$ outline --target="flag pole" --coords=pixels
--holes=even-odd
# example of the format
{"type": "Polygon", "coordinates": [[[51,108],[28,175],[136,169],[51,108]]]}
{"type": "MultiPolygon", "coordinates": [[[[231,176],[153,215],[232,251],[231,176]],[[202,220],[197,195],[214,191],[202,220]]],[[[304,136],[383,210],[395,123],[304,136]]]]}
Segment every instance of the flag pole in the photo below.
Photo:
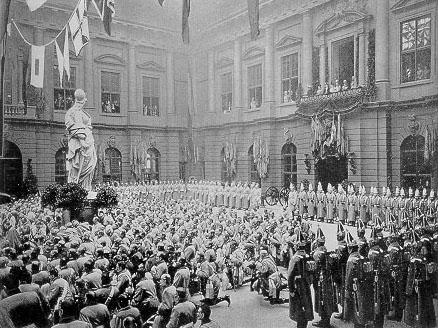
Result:
{"type": "MultiPolygon", "coordinates": [[[[0,38],[2,51],[0,61],[0,167],[4,166],[3,165],[4,143],[3,134],[4,136],[4,110],[3,106],[4,100],[4,80],[5,58],[6,51],[7,31],[7,26],[9,17],[9,13],[11,0],[4,0],[0,2],[0,38]]],[[[0,190],[4,190],[4,182],[3,179],[0,183],[0,190]]]]}

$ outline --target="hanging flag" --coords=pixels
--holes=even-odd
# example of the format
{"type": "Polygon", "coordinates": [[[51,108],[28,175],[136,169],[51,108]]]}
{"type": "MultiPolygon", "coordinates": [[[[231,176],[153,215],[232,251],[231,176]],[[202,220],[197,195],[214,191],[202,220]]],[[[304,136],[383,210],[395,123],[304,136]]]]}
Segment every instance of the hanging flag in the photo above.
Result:
{"type": "Polygon", "coordinates": [[[86,9],[86,5],[85,0],[80,0],[72,15],[70,21],[68,22],[70,29],[75,50],[76,56],[78,56],[82,48],[88,43],[90,38],[89,36],[88,19],[86,9]]]}
{"type": "Polygon", "coordinates": [[[62,86],[63,77],[64,69],[64,57],[62,53],[56,40],[55,41],[55,46],[57,57],[58,64],[58,68],[60,83],[61,88],[62,86]]]}
{"type": "Polygon", "coordinates": [[[28,6],[30,11],[34,11],[41,7],[47,0],[26,0],[26,2],[28,6]]]}
{"type": "Polygon", "coordinates": [[[30,83],[34,86],[38,88],[43,88],[44,72],[44,64],[45,46],[36,46],[32,45],[31,48],[31,78],[30,83]]]}
{"type": "Polygon", "coordinates": [[[112,18],[114,17],[115,13],[115,1],[113,0],[92,0],[101,20],[103,21],[104,28],[107,34],[111,36],[111,26],[112,18]]]}
{"type": "Polygon", "coordinates": [[[259,0],[247,0],[248,10],[248,12],[250,27],[251,40],[255,40],[259,35],[260,34],[259,25],[259,0]]]}
{"type": "Polygon", "coordinates": [[[70,72],[69,53],[69,43],[68,32],[68,28],[65,28],[66,31],[65,36],[64,44],[63,59],[64,59],[63,68],[65,69],[67,76],[67,80],[70,80],[70,72]]]}
{"type": "Polygon", "coordinates": [[[163,7],[164,0],[158,0],[158,1],[161,7],[162,5],[163,7]]]}
{"type": "Polygon", "coordinates": [[[189,29],[188,20],[190,12],[190,0],[183,0],[182,20],[182,35],[183,43],[185,44],[189,44],[190,42],[189,33],[189,29]]]}

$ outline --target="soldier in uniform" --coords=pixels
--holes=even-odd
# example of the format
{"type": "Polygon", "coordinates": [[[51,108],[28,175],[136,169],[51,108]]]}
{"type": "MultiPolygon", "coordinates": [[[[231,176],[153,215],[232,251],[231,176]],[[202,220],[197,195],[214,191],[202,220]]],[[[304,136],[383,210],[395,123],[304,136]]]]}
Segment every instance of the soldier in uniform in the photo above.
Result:
{"type": "Polygon", "coordinates": [[[296,321],[297,325],[297,328],[306,328],[308,321],[314,320],[312,299],[310,286],[312,273],[311,270],[310,257],[306,252],[307,243],[304,234],[299,230],[297,234],[297,250],[289,262],[288,275],[288,283],[290,295],[289,308],[289,315],[291,320],[296,321]]]}
{"type": "Polygon", "coordinates": [[[331,184],[329,182],[327,187],[326,202],[326,214],[327,214],[326,218],[326,222],[328,223],[332,223],[334,222],[336,207],[336,196],[333,192],[333,188],[331,184]]]}
{"type": "Polygon", "coordinates": [[[373,286],[372,290],[373,302],[373,320],[374,328],[383,328],[384,318],[386,311],[387,300],[389,299],[389,295],[387,294],[388,286],[388,279],[387,275],[388,271],[385,266],[384,257],[385,253],[383,248],[387,248],[382,245],[384,245],[382,232],[379,232],[379,227],[377,226],[373,228],[370,241],[370,249],[368,256],[373,272],[373,286]]]}
{"type": "Polygon", "coordinates": [[[363,221],[359,219],[357,222],[357,232],[359,251],[360,255],[361,255],[367,258],[369,250],[369,245],[365,235],[366,230],[365,229],[365,225],[363,221]]]}
{"type": "Polygon", "coordinates": [[[298,202],[298,194],[294,184],[291,181],[289,188],[290,190],[288,196],[288,204],[289,208],[288,212],[293,214],[297,208],[298,202]]]}
{"type": "Polygon", "coordinates": [[[417,327],[430,328],[436,326],[436,320],[433,302],[432,276],[434,267],[431,263],[432,258],[431,253],[430,242],[424,238],[420,240],[420,237],[416,231],[411,231],[412,251],[412,255],[409,262],[406,290],[406,301],[404,321],[407,325],[417,327]]]}
{"type": "Polygon", "coordinates": [[[347,224],[350,226],[355,226],[356,224],[356,215],[358,199],[355,193],[354,188],[351,184],[348,188],[349,190],[349,194],[347,198],[348,205],[347,210],[347,224]]]}
{"type": "Polygon", "coordinates": [[[356,240],[354,240],[351,234],[347,232],[346,236],[349,254],[348,260],[346,266],[345,291],[344,314],[344,319],[345,321],[354,323],[354,328],[364,328],[367,323],[372,319],[372,296],[370,292],[370,266],[366,259],[358,253],[358,244],[356,240]]]}
{"type": "Polygon", "coordinates": [[[316,249],[313,254],[316,265],[313,284],[315,292],[315,310],[319,315],[321,319],[319,322],[314,322],[313,326],[317,327],[330,328],[330,320],[332,313],[337,311],[336,302],[334,296],[334,287],[332,277],[332,268],[333,262],[329,255],[325,246],[325,237],[323,232],[320,227],[318,227],[316,237],[316,249]]]}
{"type": "Polygon", "coordinates": [[[435,220],[436,207],[434,191],[435,190],[431,189],[428,199],[427,198],[425,213],[424,213],[427,217],[430,224],[433,224],[435,220]]]}
{"type": "Polygon", "coordinates": [[[316,214],[318,222],[322,222],[326,216],[325,209],[326,209],[327,199],[322,187],[321,182],[318,182],[318,187],[316,197],[316,214]]]}
{"type": "MultiPolygon", "coordinates": [[[[338,245],[335,251],[331,256],[334,262],[333,279],[335,285],[335,289],[336,303],[342,307],[344,306],[344,295],[345,277],[346,263],[348,259],[348,252],[347,245],[345,239],[345,229],[342,223],[339,221],[337,228],[337,237],[338,245]]],[[[343,310],[334,317],[342,320],[344,308],[343,310]]]]}
{"type": "Polygon", "coordinates": [[[376,187],[372,187],[371,189],[372,191],[372,195],[370,199],[371,209],[371,217],[373,218],[376,216],[380,216],[381,212],[381,207],[380,209],[381,201],[381,200],[376,187]]]}
{"type": "Polygon", "coordinates": [[[399,322],[402,320],[405,298],[406,277],[403,262],[403,249],[399,242],[400,237],[397,232],[395,224],[391,223],[389,226],[389,244],[385,260],[388,264],[388,269],[390,273],[389,278],[389,297],[387,307],[388,305],[388,314],[387,319],[399,322]]]}
{"type": "Polygon", "coordinates": [[[338,185],[338,189],[337,200],[336,206],[338,211],[338,220],[343,224],[345,224],[347,213],[347,197],[343,188],[341,185],[338,185]]]}
{"type": "Polygon", "coordinates": [[[307,213],[307,199],[308,197],[303,184],[301,183],[300,187],[300,191],[298,195],[298,203],[299,215],[302,217],[304,213],[307,213]]]}
{"type": "Polygon", "coordinates": [[[313,191],[313,187],[312,183],[309,183],[309,189],[307,193],[307,212],[310,219],[310,220],[314,220],[315,218],[315,212],[316,198],[316,194],[314,190],[313,191]]]}
{"type": "Polygon", "coordinates": [[[362,186],[361,189],[361,193],[358,199],[359,211],[359,220],[366,224],[369,220],[369,198],[367,194],[366,195],[366,190],[364,186],[362,186]]]}
{"type": "Polygon", "coordinates": [[[386,190],[385,209],[385,225],[388,226],[390,222],[391,222],[394,215],[393,213],[394,209],[394,205],[395,201],[391,194],[391,191],[389,187],[386,190]]]}

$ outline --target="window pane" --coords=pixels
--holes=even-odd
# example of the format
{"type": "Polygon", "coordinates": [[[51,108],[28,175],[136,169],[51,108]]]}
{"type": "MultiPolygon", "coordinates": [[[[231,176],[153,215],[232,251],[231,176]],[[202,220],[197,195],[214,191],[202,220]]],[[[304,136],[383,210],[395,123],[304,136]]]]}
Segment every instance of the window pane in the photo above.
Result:
{"type": "Polygon", "coordinates": [[[402,46],[402,50],[409,50],[414,48],[415,46],[415,20],[414,20],[402,23],[402,30],[401,34],[402,46]]]}
{"type": "Polygon", "coordinates": [[[431,44],[431,18],[429,17],[424,17],[417,20],[417,47],[430,46],[431,44]]]}
{"type": "Polygon", "coordinates": [[[431,52],[431,47],[423,49],[417,51],[417,59],[416,57],[417,63],[416,78],[417,80],[428,79],[430,78],[430,74],[431,52]]]}
{"type": "Polygon", "coordinates": [[[402,78],[402,82],[408,82],[413,81],[415,80],[415,76],[414,71],[415,73],[415,54],[414,52],[410,52],[408,53],[403,53],[402,56],[402,65],[401,70],[402,78]]]}

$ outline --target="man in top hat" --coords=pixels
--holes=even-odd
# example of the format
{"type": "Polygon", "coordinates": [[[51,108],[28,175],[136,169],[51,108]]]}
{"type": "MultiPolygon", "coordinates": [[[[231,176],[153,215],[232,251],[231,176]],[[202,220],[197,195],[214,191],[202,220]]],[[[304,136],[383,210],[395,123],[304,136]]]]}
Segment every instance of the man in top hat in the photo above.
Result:
{"type": "Polygon", "coordinates": [[[333,312],[337,312],[337,307],[334,301],[334,296],[333,292],[334,288],[332,277],[332,267],[334,263],[330,257],[325,246],[325,236],[321,228],[318,225],[315,242],[316,242],[316,248],[313,255],[316,265],[316,269],[313,276],[314,278],[313,284],[315,292],[315,310],[319,315],[321,319],[319,322],[313,322],[313,326],[328,328],[330,327],[330,319],[333,312]]]}
{"type": "Polygon", "coordinates": [[[351,185],[347,188],[349,189],[349,194],[347,198],[348,205],[347,210],[347,224],[351,226],[355,226],[356,224],[356,214],[358,202],[358,198],[355,193],[353,185],[351,185]]]}
{"type": "Polygon", "coordinates": [[[311,281],[310,281],[312,272],[308,269],[311,269],[310,264],[311,259],[306,252],[307,243],[306,239],[301,230],[299,230],[297,234],[297,250],[289,262],[288,275],[288,283],[290,295],[289,308],[289,315],[291,320],[296,321],[297,325],[297,328],[306,328],[309,320],[314,320],[312,299],[310,287],[311,281]]]}
{"type": "Polygon", "coordinates": [[[327,201],[326,196],[323,190],[321,182],[318,182],[318,187],[316,195],[316,215],[318,222],[322,222],[326,216],[325,210],[327,201]]]}
{"type": "Polygon", "coordinates": [[[333,223],[336,215],[335,213],[336,209],[336,196],[334,192],[333,193],[333,189],[332,184],[328,183],[326,197],[326,214],[327,214],[326,218],[326,222],[329,223],[333,223]]]}
{"type": "Polygon", "coordinates": [[[359,254],[357,241],[353,239],[352,235],[347,231],[346,238],[349,254],[348,260],[346,265],[345,296],[344,320],[353,322],[355,328],[364,328],[367,323],[372,319],[372,295],[369,287],[371,282],[370,277],[370,270],[365,258],[359,254]]]}

